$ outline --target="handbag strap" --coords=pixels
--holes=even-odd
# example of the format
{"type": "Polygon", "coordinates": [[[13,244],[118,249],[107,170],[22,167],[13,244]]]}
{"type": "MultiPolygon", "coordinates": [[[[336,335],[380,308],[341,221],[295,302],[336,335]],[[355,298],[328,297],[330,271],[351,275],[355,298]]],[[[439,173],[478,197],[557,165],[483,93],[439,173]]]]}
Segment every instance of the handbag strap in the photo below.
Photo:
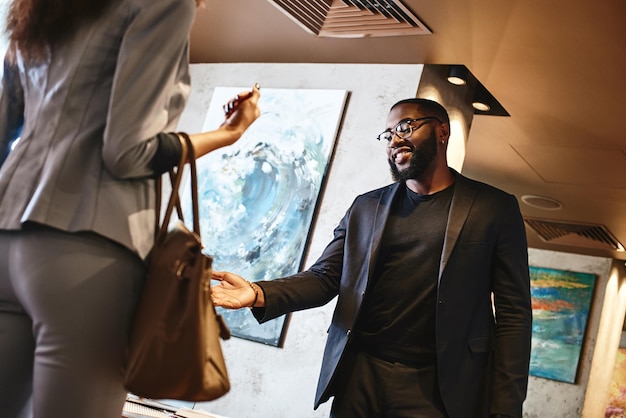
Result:
{"type": "MultiPolygon", "coordinates": [[[[179,189],[182,179],[185,163],[188,163],[190,167],[190,182],[192,202],[193,229],[196,234],[200,235],[198,202],[197,179],[197,173],[194,148],[187,133],[175,133],[181,142],[181,156],[178,165],[173,169],[169,171],[169,175],[171,184],[171,192],[162,221],[157,227],[155,241],[159,240],[167,231],[173,210],[176,206],[178,218],[184,222],[182,211],[180,206],[179,189]]],[[[160,181],[157,181],[157,209],[160,205],[160,181]]]]}
{"type": "Polygon", "coordinates": [[[200,232],[198,192],[198,185],[196,161],[194,147],[188,134],[184,132],[177,133],[180,139],[182,136],[181,142],[185,142],[187,146],[188,160],[190,171],[190,182],[192,202],[193,230],[200,237],[200,232]]]}
{"type": "MultiPolygon", "coordinates": [[[[156,210],[154,230],[154,239],[155,243],[160,230],[161,224],[160,220],[163,209],[161,205],[162,201],[162,176],[158,176],[155,180],[155,206],[156,210]]],[[[177,213],[179,219],[183,220],[183,214],[179,199],[177,199],[175,205],[177,213]]],[[[168,171],[171,185],[175,182],[175,173],[173,169],[168,171]]]]}

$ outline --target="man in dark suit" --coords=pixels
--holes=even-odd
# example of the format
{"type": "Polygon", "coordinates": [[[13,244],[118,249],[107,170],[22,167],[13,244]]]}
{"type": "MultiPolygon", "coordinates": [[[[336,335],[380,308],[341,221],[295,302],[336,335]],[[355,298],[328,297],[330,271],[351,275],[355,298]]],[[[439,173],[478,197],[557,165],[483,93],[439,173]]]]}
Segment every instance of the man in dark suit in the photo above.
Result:
{"type": "Polygon", "coordinates": [[[307,270],[285,278],[252,283],[232,273],[216,272],[214,277],[222,282],[211,289],[216,305],[235,309],[251,305],[255,316],[261,323],[289,312],[323,305],[338,297],[326,345],[314,407],[334,396],[330,417],[341,418],[387,417],[448,417],[452,418],[521,417],[527,388],[532,318],[527,248],[525,230],[516,197],[490,186],[467,178],[448,167],[446,153],[450,130],[448,114],[439,103],[424,99],[407,99],[394,104],[387,118],[386,129],[378,138],[387,143],[387,155],[395,183],[357,197],[335,230],[334,237],[318,260],[307,270]]]}

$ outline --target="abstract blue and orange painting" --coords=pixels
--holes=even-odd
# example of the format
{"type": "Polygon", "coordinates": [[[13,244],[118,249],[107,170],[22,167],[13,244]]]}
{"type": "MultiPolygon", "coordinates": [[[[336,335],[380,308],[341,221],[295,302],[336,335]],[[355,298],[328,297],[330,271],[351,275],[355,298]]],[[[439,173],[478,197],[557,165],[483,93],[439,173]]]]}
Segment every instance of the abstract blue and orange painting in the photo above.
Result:
{"type": "Polygon", "coordinates": [[[596,276],[592,274],[536,267],[530,266],[533,317],[532,344],[530,370],[530,375],[571,383],[575,382],[595,285],[596,276]]]}
{"type": "MultiPolygon", "coordinates": [[[[302,268],[307,242],[323,184],[333,152],[347,97],[347,91],[324,89],[279,89],[262,87],[259,105],[262,114],[235,144],[215,151],[199,159],[197,165],[201,235],[206,253],[214,258],[213,269],[234,272],[251,281],[269,280],[294,274],[302,268]]],[[[259,325],[248,309],[232,310],[219,309],[234,336],[280,347],[288,317],[284,316],[259,325]]],[[[202,129],[209,130],[217,128],[224,120],[223,104],[246,88],[236,87],[215,87],[202,129]]],[[[186,220],[191,218],[188,194],[182,198],[186,220]]]]}

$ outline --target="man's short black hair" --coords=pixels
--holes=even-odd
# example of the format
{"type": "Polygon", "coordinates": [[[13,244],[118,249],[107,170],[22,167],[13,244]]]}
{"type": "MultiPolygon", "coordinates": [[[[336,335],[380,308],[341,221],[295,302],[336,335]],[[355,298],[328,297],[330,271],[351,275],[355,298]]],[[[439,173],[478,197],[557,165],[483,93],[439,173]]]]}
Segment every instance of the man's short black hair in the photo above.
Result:
{"type": "Polygon", "coordinates": [[[409,99],[404,99],[397,102],[392,106],[390,110],[394,109],[396,106],[404,104],[413,104],[417,106],[422,110],[424,110],[439,118],[442,122],[449,123],[449,116],[447,111],[442,105],[435,101],[427,99],[421,98],[407,98],[409,99]]]}

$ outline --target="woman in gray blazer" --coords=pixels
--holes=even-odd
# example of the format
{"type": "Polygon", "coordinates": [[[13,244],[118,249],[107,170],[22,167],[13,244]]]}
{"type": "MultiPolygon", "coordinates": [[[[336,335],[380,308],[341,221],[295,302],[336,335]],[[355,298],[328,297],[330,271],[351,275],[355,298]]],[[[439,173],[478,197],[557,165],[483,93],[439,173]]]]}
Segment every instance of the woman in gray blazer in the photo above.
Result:
{"type": "MultiPolygon", "coordinates": [[[[122,386],[123,361],[130,321],[144,275],[143,259],[151,248],[155,216],[154,179],[174,165],[180,157],[180,145],[173,131],[189,95],[188,36],[197,5],[195,0],[83,0],[52,2],[48,0],[12,0],[6,24],[10,39],[0,91],[0,415],[8,417],[29,416],[29,408],[35,417],[120,417],[126,393],[122,386]]],[[[258,116],[259,88],[254,88],[217,130],[191,136],[197,157],[235,142],[258,116]]]]}

